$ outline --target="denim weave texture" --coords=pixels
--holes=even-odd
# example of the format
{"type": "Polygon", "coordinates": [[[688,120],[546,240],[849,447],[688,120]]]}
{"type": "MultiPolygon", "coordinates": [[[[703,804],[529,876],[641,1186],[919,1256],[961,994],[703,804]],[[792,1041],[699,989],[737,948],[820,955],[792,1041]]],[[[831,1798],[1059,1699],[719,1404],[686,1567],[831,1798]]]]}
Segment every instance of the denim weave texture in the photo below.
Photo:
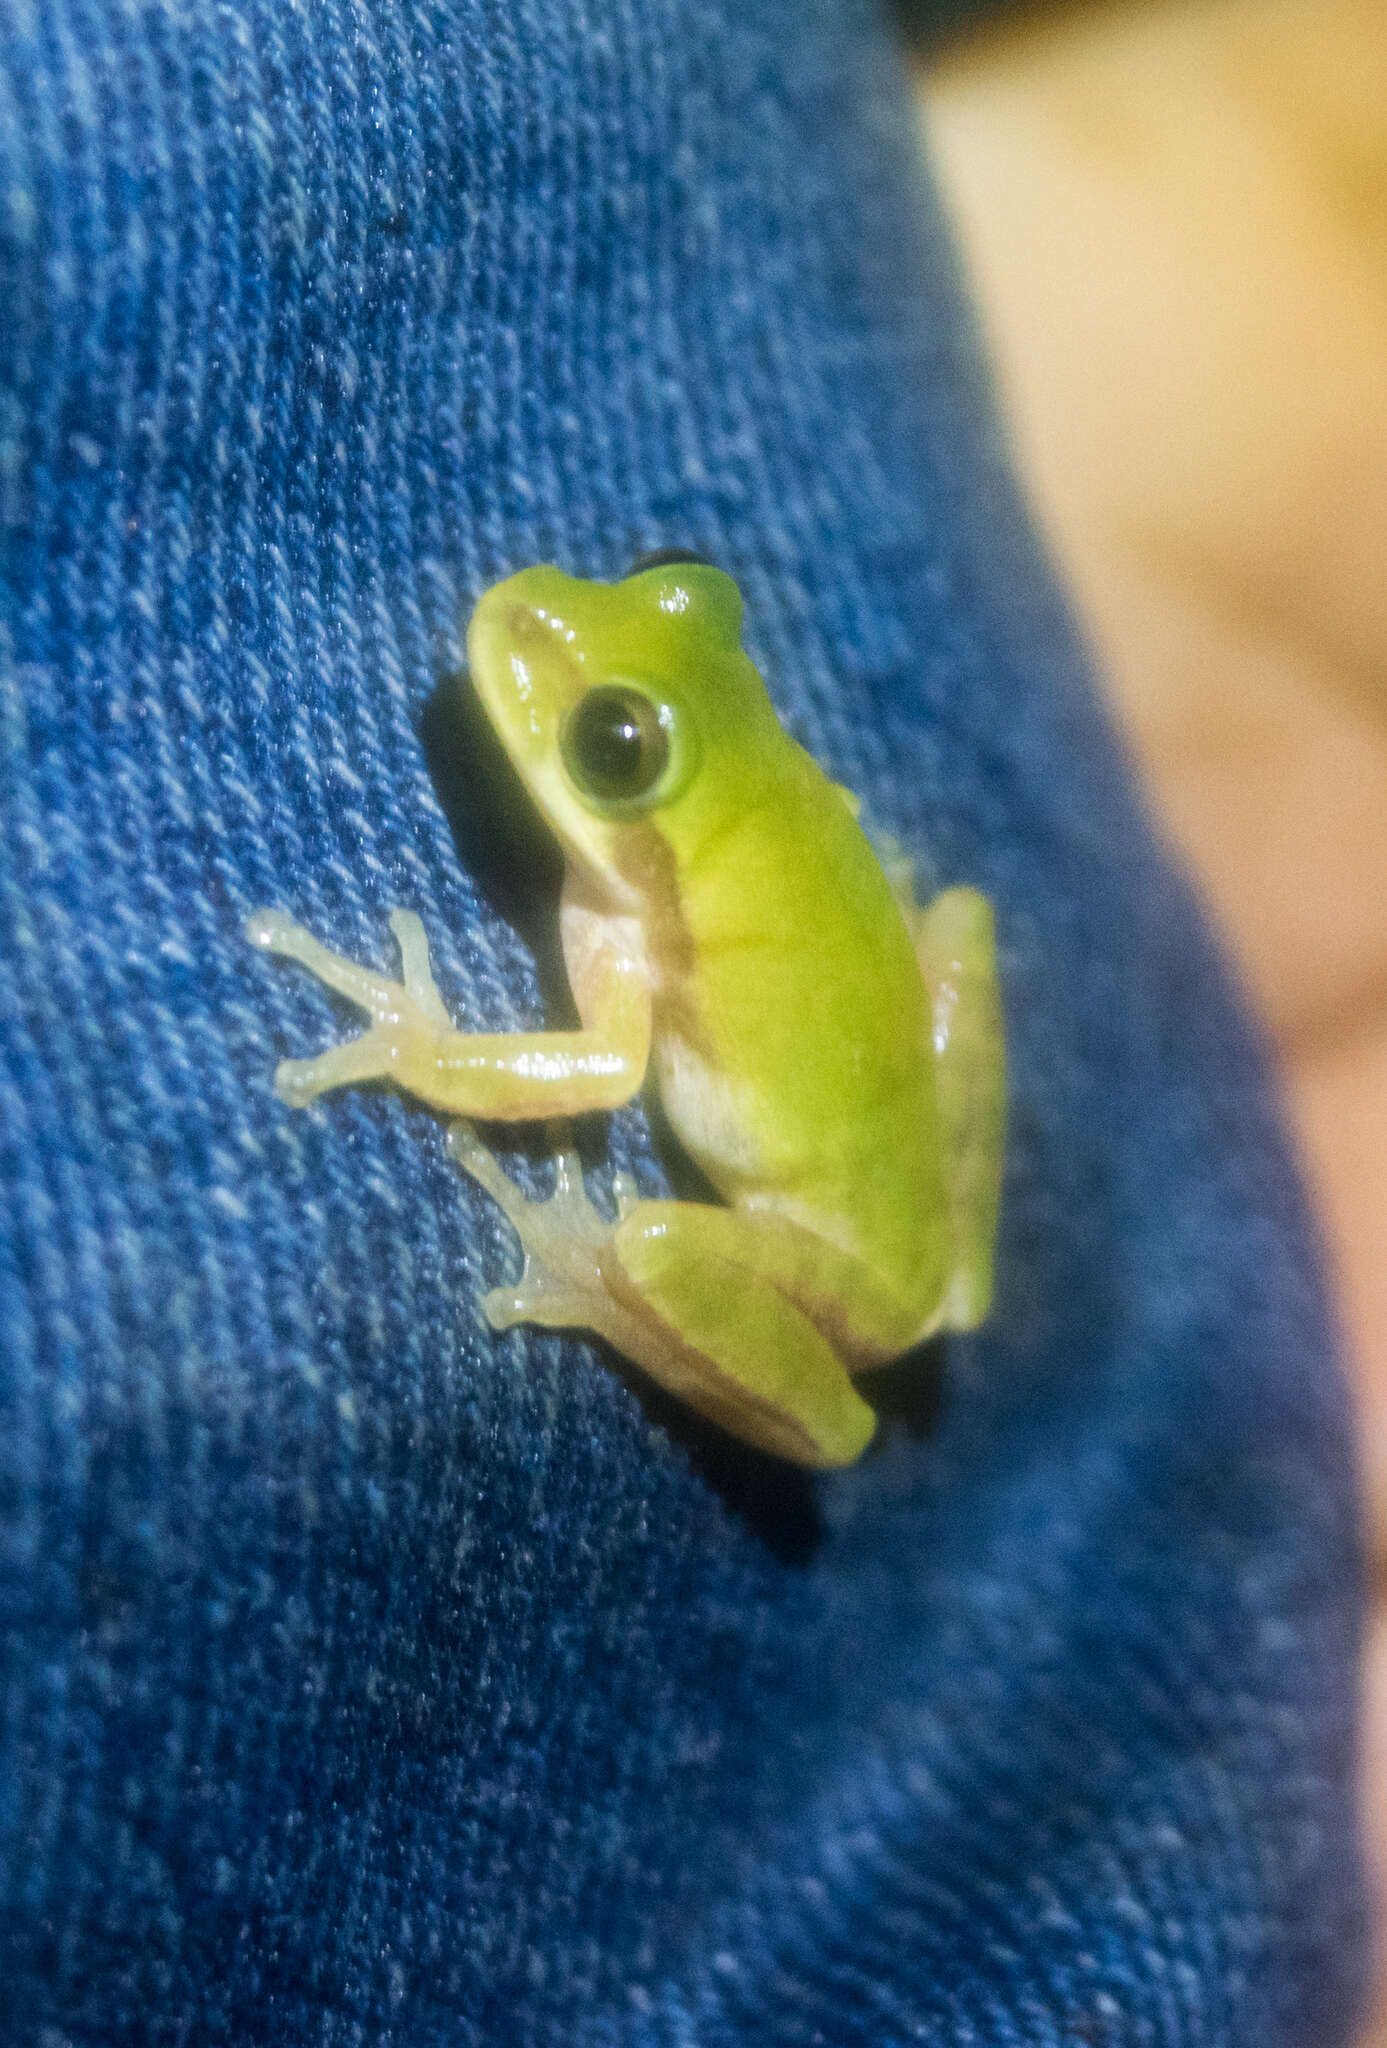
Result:
{"type": "MultiPolygon", "coordinates": [[[[17,2048],[326,2044],[384,2048],[890,2048],[890,2043],[1322,2048],[1343,2038],[1359,1980],[1360,1891],[1350,1809],[1358,1561],[1345,1410],[1305,1217],[1252,1040],[1195,910],[1148,834],[999,453],[949,245],[919,160],[901,52],[860,0],[15,0],[0,18],[0,1332],[0,2038],[17,2048]],[[1011,1036],[1012,1112],[998,1304],[986,1333],[888,1378],[881,1443],[851,1472],[817,1480],[713,1437],[578,1340],[484,1328],[475,1301],[515,1255],[496,1210],[447,1163],[441,1121],[388,1091],[349,1091],[292,1114],[271,1093],[274,1063],[342,1036],[341,1004],[243,939],[249,909],[279,903],[344,952],[394,971],[388,909],[419,910],[452,1013],[470,1027],[532,1027],[544,1016],[534,956],[459,850],[480,797],[461,741],[437,788],[423,737],[473,602],[500,575],[542,559],[597,577],[670,544],[716,559],[744,589],[748,641],[790,726],[914,858],[923,885],[972,880],[996,899],[1011,1036]]],[[[595,1187],[617,1166],[667,1184],[641,1110],[588,1134],[595,1187]]]]}

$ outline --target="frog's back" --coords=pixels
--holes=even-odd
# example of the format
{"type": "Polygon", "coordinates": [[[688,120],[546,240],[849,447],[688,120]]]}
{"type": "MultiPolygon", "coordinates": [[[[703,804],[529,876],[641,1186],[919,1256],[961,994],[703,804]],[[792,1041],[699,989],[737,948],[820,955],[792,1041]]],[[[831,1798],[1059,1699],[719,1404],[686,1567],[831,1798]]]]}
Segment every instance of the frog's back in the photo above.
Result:
{"type": "Polygon", "coordinates": [[[655,1067],[665,1111],[682,1142],[726,1200],[776,1209],[865,1258],[904,1298],[929,1296],[943,1263],[945,1211],[927,997],[906,920],[871,847],[838,791],[803,751],[786,739],[771,799],[729,817],[679,862],[677,926],[658,956],[655,1067]]]}

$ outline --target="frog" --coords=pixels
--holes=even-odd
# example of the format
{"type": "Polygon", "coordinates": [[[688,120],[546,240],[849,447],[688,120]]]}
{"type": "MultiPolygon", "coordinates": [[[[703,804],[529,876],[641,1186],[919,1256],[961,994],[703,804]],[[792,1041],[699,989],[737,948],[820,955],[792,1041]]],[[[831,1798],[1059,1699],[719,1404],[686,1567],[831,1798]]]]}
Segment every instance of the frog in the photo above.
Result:
{"type": "Polygon", "coordinates": [[[452,1119],[446,1141],[452,1160],[496,1202],[520,1241],[524,1270],[481,1302],[493,1330],[525,1324],[590,1333],[718,1428],[770,1455],[813,1469],[852,1465],[872,1439],[878,1419],[858,1380],[940,1333],[975,1330],[990,1309],[1004,1146],[1007,1065],[993,907],[980,889],[960,881],[918,905],[902,854],[868,835],[857,800],[789,733],[743,643],[743,600],[733,577],[703,559],[662,555],[612,583],[585,579],[548,564],[522,568],[481,595],[467,627],[467,677],[530,803],[564,855],[558,936],[578,1021],[575,1028],[501,1033],[457,1029],[438,989],[418,914],[392,910],[398,980],[335,953],[282,910],[257,909],[245,927],[253,945],[298,963],[367,1016],[360,1036],[276,1069],[277,1095],[294,1108],[347,1085],[385,1080],[452,1119]],[[699,1198],[644,1195],[628,1175],[614,1177],[610,1216],[589,1198],[566,1120],[622,1107],[645,1088],[654,1090],[667,1130],[699,1175],[699,1198]],[[529,1198],[476,1130],[518,1122],[546,1125],[556,1152],[552,1195],[529,1198]]]}

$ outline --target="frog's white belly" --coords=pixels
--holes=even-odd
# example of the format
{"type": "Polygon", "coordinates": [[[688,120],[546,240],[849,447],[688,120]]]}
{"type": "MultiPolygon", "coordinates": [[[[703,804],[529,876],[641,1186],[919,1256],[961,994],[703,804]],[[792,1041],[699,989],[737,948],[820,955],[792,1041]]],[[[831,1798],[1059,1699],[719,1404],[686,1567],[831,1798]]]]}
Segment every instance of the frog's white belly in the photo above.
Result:
{"type": "Polygon", "coordinates": [[[776,1216],[855,1259],[864,1257],[864,1248],[850,1218],[824,1209],[805,1192],[804,1161],[797,1173],[789,1160],[771,1158],[757,1143],[750,1090],[739,1088],[711,1065],[687,1041],[675,1035],[662,1035],[654,1065],[666,1114],[680,1143],[727,1201],[740,1210],[776,1216]]]}
{"type": "Polygon", "coordinates": [[[663,1108],[679,1141],[720,1191],[729,1194],[740,1184],[758,1179],[764,1167],[755,1135],[754,1110],[747,1091],[711,1065],[681,1034],[661,1032],[653,1052],[653,1064],[663,1108]]]}

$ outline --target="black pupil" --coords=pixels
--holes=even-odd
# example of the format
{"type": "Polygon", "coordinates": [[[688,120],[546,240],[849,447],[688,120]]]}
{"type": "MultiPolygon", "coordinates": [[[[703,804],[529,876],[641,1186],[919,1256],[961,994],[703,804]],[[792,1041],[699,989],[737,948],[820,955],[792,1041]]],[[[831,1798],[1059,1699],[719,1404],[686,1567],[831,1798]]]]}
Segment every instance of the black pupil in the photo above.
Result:
{"type": "Polygon", "coordinates": [[[667,740],[656,706],[639,691],[619,685],[596,687],[581,701],[572,716],[565,749],[573,778],[588,795],[607,800],[629,800],[646,794],[658,780],[667,760],[667,740]]]}

